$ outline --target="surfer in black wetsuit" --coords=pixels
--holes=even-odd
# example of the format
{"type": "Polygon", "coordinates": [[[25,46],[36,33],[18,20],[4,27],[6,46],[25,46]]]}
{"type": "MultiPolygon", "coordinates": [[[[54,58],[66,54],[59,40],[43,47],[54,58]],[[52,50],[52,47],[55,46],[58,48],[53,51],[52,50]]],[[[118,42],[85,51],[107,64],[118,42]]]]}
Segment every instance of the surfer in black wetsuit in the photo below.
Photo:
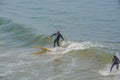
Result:
{"type": "Polygon", "coordinates": [[[56,36],[56,39],[54,41],[54,48],[56,45],[57,42],[57,46],[60,46],[59,43],[60,38],[62,38],[63,41],[64,39],[62,35],[61,34],[59,30],[58,32],[51,35],[50,37],[55,36],[56,36]]]}
{"type": "Polygon", "coordinates": [[[110,72],[111,72],[114,65],[116,65],[116,69],[118,70],[119,69],[119,65],[120,61],[118,57],[115,55],[114,54],[112,61],[113,63],[111,67],[110,72]]]}

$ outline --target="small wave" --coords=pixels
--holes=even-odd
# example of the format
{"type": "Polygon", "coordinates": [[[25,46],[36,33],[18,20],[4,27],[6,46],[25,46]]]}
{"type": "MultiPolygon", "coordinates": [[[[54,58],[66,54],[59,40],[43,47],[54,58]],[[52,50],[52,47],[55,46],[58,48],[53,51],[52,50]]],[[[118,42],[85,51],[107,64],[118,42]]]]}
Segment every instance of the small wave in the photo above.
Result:
{"type": "Polygon", "coordinates": [[[50,53],[55,54],[65,54],[69,52],[79,50],[83,50],[96,47],[105,47],[105,46],[98,44],[97,44],[90,42],[76,42],[68,41],[64,41],[61,43],[62,47],[58,47],[50,49],[53,51],[50,53]]]}
{"type": "Polygon", "coordinates": [[[79,57],[84,60],[88,60],[93,61],[96,65],[96,63],[101,65],[102,66],[110,62],[112,57],[112,54],[108,54],[110,53],[104,51],[104,50],[101,49],[105,47],[106,46],[97,43],[89,42],[80,42],[66,41],[67,42],[62,42],[62,46],[64,47],[59,47],[51,48],[51,51],[47,53],[49,54],[56,55],[71,55],[69,56],[73,55],[77,57],[79,57]]]}
{"type": "Polygon", "coordinates": [[[33,31],[37,31],[32,28],[29,28],[26,26],[22,24],[15,23],[8,19],[4,18],[0,18],[0,34],[1,32],[0,37],[1,35],[0,40],[4,40],[2,41],[4,42],[8,45],[13,46],[22,46],[22,47],[26,46],[37,45],[35,44],[45,45],[49,43],[48,38],[48,37],[42,34],[38,34],[38,35],[33,31]]]}
{"type": "Polygon", "coordinates": [[[16,71],[8,70],[7,72],[3,73],[0,74],[0,76],[3,76],[1,77],[9,75],[14,73],[16,71]]]}
{"type": "Polygon", "coordinates": [[[66,53],[73,50],[82,50],[91,48],[96,47],[105,47],[105,46],[98,44],[90,42],[79,42],[81,43],[77,42],[73,42],[70,41],[66,42],[62,42],[62,45],[65,46],[67,45],[66,50],[62,53],[66,53]]]}

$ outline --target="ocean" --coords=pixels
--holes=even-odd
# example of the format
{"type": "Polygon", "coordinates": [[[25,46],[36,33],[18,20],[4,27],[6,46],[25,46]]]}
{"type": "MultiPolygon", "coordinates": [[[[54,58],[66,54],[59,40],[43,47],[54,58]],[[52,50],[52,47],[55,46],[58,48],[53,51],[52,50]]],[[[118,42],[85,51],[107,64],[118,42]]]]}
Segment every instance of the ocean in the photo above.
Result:
{"type": "Polygon", "coordinates": [[[120,70],[116,70],[115,66],[110,74],[110,68],[112,64],[112,59],[113,55],[117,53],[117,55],[120,59],[120,4],[120,0],[0,0],[0,80],[120,80],[120,70]],[[59,30],[63,36],[65,40],[64,41],[60,40],[61,47],[53,47],[53,43],[55,36],[50,39],[48,37],[59,30]],[[38,48],[33,47],[36,46],[41,46],[49,48],[52,51],[43,51],[38,48]]]}

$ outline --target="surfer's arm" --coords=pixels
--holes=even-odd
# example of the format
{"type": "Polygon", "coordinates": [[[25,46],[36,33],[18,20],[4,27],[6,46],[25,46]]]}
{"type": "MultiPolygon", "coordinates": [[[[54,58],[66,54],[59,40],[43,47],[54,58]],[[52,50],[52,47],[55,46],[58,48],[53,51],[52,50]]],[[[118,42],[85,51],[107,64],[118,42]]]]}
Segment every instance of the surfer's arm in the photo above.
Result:
{"type": "Polygon", "coordinates": [[[50,38],[54,36],[55,35],[57,34],[55,33],[51,35],[50,38]]]}
{"type": "Polygon", "coordinates": [[[118,57],[118,61],[120,64],[120,59],[118,57]]]}
{"type": "Polygon", "coordinates": [[[61,34],[60,36],[62,39],[63,41],[64,39],[62,35],[61,34]]]}

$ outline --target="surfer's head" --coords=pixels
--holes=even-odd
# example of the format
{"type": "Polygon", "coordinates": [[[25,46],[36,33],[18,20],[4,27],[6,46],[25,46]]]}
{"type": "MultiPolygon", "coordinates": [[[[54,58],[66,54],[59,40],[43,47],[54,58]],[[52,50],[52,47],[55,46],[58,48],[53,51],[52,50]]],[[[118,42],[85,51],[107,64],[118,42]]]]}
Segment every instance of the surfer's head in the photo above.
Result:
{"type": "Polygon", "coordinates": [[[59,33],[60,33],[60,31],[56,32],[59,33]]]}

